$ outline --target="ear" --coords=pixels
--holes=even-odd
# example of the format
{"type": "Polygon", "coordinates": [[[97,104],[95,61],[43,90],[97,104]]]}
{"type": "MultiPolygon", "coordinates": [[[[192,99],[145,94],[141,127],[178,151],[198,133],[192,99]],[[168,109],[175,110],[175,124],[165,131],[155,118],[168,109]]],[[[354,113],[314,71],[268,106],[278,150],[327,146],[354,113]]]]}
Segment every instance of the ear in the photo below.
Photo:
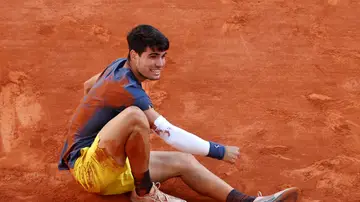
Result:
{"type": "Polygon", "coordinates": [[[139,56],[136,52],[137,51],[131,50],[130,53],[130,57],[132,61],[133,59],[133,61],[137,59],[139,56]]]}

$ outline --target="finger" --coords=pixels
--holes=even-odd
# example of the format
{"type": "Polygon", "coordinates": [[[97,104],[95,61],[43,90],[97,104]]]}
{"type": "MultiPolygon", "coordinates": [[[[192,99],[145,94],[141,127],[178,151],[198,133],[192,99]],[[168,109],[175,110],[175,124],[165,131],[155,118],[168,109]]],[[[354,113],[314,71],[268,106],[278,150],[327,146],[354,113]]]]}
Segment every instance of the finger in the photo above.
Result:
{"type": "Polygon", "coordinates": [[[230,157],[231,158],[227,159],[227,162],[232,163],[236,162],[235,161],[234,158],[230,157]]]}

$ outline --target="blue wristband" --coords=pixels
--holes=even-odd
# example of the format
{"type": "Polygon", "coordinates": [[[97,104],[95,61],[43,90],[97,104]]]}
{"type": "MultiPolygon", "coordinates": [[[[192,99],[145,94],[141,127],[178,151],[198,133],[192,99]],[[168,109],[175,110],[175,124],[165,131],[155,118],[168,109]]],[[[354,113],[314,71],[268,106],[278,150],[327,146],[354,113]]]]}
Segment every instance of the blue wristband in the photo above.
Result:
{"type": "Polygon", "coordinates": [[[225,147],[223,145],[209,141],[210,145],[210,147],[209,152],[207,156],[213,158],[215,158],[221,160],[224,158],[225,152],[225,147]]]}

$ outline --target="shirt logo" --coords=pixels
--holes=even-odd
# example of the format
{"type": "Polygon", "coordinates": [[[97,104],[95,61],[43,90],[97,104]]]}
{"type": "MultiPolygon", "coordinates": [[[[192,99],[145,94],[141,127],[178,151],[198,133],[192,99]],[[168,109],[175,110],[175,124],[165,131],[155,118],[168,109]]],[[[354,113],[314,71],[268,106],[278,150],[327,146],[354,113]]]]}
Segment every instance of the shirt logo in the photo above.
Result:
{"type": "Polygon", "coordinates": [[[215,148],[219,148],[221,146],[219,145],[214,145],[215,148]]]}

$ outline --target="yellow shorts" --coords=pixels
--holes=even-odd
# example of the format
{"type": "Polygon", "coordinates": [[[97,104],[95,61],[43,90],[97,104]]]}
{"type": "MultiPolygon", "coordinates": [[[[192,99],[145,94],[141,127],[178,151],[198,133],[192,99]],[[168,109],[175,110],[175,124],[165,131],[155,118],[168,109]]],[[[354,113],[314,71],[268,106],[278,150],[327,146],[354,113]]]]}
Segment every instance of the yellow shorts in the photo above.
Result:
{"type": "Polygon", "coordinates": [[[72,174],[73,173],[75,180],[87,191],[92,193],[96,193],[102,195],[107,195],[122,194],[134,190],[134,179],[132,175],[131,170],[130,163],[127,157],[126,162],[123,167],[118,165],[114,159],[104,151],[104,149],[98,147],[99,137],[97,136],[91,146],[81,149],[81,156],[76,160],[72,174]]]}

